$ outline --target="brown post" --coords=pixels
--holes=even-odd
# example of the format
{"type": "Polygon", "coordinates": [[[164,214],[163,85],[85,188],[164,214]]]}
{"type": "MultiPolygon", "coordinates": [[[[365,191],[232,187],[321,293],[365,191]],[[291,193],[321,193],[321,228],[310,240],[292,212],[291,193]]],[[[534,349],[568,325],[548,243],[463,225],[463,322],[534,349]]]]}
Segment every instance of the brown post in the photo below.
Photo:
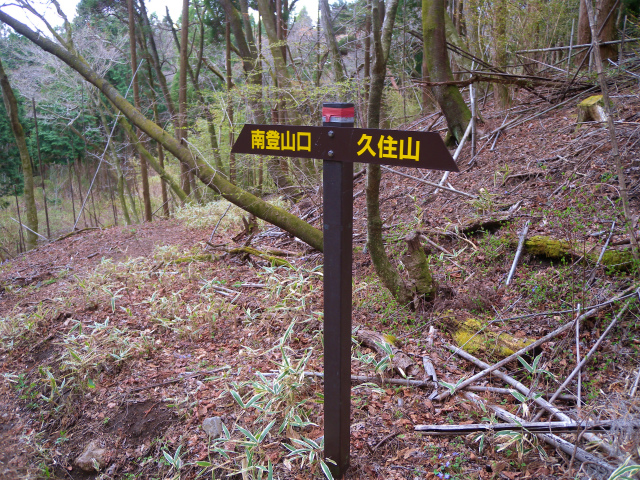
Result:
{"type": "MultiPolygon", "coordinates": [[[[336,478],[342,478],[349,465],[350,437],[351,365],[352,281],[353,179],[353,163],[333,161],[334,152],[330,150],[323,162],[323,190],[324,286],[324,423],[325,457],[335,463],[329,463],[329,467],[336,478]]],[[[350,103],[323,103],[323,126],[341,128],[354,126],[354,105],[350,103]]]]}

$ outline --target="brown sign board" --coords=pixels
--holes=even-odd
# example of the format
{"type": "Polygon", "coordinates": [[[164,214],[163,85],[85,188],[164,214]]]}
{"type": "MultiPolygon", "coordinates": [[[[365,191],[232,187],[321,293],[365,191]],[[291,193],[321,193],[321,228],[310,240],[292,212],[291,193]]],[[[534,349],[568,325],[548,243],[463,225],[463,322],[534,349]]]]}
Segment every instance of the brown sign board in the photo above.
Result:
{"type": "Polygon", "coordinates": [[[246,124],[243,128],[232,148],[232,153],[267,155],[340,161],[378,164],[458,172],[457,166],[438,133],[432,132],[424,132],[372,129],[277,125],[262,125],[246,124]]]}

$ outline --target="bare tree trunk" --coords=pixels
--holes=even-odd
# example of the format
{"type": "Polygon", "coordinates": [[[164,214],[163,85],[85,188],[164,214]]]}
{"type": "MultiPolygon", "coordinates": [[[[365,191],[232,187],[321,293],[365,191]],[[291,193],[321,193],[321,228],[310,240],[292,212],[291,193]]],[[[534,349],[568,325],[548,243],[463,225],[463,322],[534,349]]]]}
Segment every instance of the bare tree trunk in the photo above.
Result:
{"type": "MultiPolygon", "coordinates": [[[[616,0],[597,0],[596,5],[597,16],[594,12],[596,24],[596,32],[599,32],[598,37],[599,42],[605,42],[615,40],[616,34],[616,12],[612,10],[615,8],[621,8],[616,0]]],[[[591,1],[590,5],[592,10],[593,0],[580,0],[579,16],[578,23],[578,45],[591,43],[592,37],[592,31],[590,25],[589,16],[586,9],[585,1],[591,1]]],[[[600,45],[600,52],[601,57],[604,63],[609,59],[617,59],[617,45],[600,45]]],[[[584,52],[576,56],[576,63],[580,64],[588,51],[584,49],[584,52]]]]}
{"type": "MultiPolygon", "coordinates": [[[[132,73],[133,77],[133,85],[134,105],[139,111],[141,107],[139,89],[138,76],[137,72],[138,68],[137,55],[134,11],[133,0],[127,0],[129,28],[129,35],[132,73]]],[[[143,156],[139,155],[141,170],[142,191],[144,208],[144,216],[146,222],[152,222],[152,211],[150,197],[147,162],[143,156]]],[[[140,142],[140,130],[137,131],[138,142],[140,142]]]]}
{"type": "Polygon", "coordinates": [[[6,110],[10,120],[11,128],[17,144],[21,160],[24,180],[24,190],[23,194],[25,203],[26,217],[26,226],[33,231],[26,231],[26,240],[27,248],[30,249],[37,247],[37,235],[33,232],[38,232],[38,220],[35,199],[32,163],[27,146],[24,131],[18,117],[18,104],[0,60],[0,85],[6,110]]]}
{"type": "Polygon", "coordinates": [[[89,215],[89,223],[87,223],[86,214],[86,208],[81,207],[86,203],[82,190],[81,183],[81,179],[79,166],[80,162],[80,157],[79,154],[76,158],[76,161],[74,161],[74,169],[76,174],[76,178],[78,183],[78,189],[81,212],[85,228],[91,225],[91,218],[89,215]]]}
{"type": "Polygon", "coordinates": [[[328,0],[319,0],[322,16],[322,23],[326,39],[331,55],[333,68],[336,82],[343,82],[346,78],[342,63],[341,57],[335,35],[328,0]]]}
{"type": "MultiPolygon", "coordinates": [[[[494,48],[494,58],[493,62],[495,66],[504,71],[507,64],[506,46],[507,17],[508,13],[506,0],[494,0],[494,12],[493,16],[494,28],[493,36],[494,48]]],[[[508,107],[510,103],[510,96],[508,86],[500,83],[494,83],[493,86],[495,103],[499,108],[504,109],[508,107]]]]}
{"type": "MultiPolygon", "coordinates": [[[[124,177],[120,162],[120,160],[112,142],[109,142],[109,151],[116,171],[117,181],[116,190],[121,206],[126,225],[131,225],[131,220],[125,198],[124,193],[124,177]]],[[[109,132],[103,110],[97,101],[95,107],[98,111],[101,122],[106,135],[108,138],[109,132]]]]}
{"type": "MultiPolygon", "coordinates": [[[[226,15],[230,22],[230,26],[243,60],[243,68],[249,82],[253,87],[248,99],[252,112],[254,123],[263,124],[267,122],[263,109],[262,100],[262,79],[261,58],[258,53],[249,21],[248,5],[247,0],[240,0],[242,18],[230,0],[222,0],[226,15]]],[[[279,157],[267,157],[267,170],[279,190],[295,196],[297,190],[292,184],[287,174],[286,166],[281,163],[279,157]]],[[[272,11],[269,18],[271,27],[269,41],[274,43],[277,41],[275,27],[272,11]]],[[[273,47],[271,50],[285,70],[281,49],[273,47]]]]}
{"type": "MultiPolygon", "coordinates": [[[[230,147],[233,145],[234,138],[233,127],[234,129],[232,94],[231,96],[232,83],[231,60],[231,32],[230,21],[228,20],[225,25],[225,42],[226,46],[225,53],[226,78],[227,100],[227,114],[229,125],[229,134],[228,139],[230,147]]],[[[236,183],[236,161],[234,153],[229,153],[229,178],[232,183],[236,183]]]]}
{"type": "Polygon", "coordinates": [[[626,181],[626,177],[619,152],[615,127],[613,121],[613,116],[611,110],[607,82],[605,76],[597,38],[597,27],[591,4],[587,2],[586,9],[588,14],[593,41],[594,47],[594,56],[605,107],[612,151],[616,166],[620,196],[622,200],[625,223],[629,234],[633,255],[636,261],[640,261],[640,254],[637,239],[635,235],[633,224],[633,217],[630,208],[626,181]]]}
{"type": "Polygon", "coordinates": [[[175,114],[175,107],[168,88],[165,75],[162,71],[160,62],[154,37],[152,32],[145,5],[144,0],[140,0],[141,16],[142,22],[149,33],[143,36],[143,38],[147,39],[150,49],[150,59],[156,72],[166,105],[177,132],[178,129],[175,114]]]}
{"type": "Polygon", "coordinates": [[[70,191],[71,195],[72,205],[73,218],[73,222],[75,222],[76,216],[75,201],[75,197],[73,189],[73,178],[72,171],[70,163],[68,158],[67,163],[69,182],[70,191]]]}
{"type": "Polygon", "coordinates": [[[41,156],[39,136],[37,114],[36,110],[35,99],[32,98],[32,103],[34,119],[36,140],[40,173],[41,179],[41,186],[43,195],[43,199],[47,229],[47,237],[51,239],[51,234],[47,201],[44,176],[45,178],[45,169],[42,160],[41,156]]]}
{"type": "MultiPolygon", "coordinates": [[[[616,40],[616,26],[617,16],[615,8],[622,9],[619,4],[616,8],[617,0],[598,0],[598,6],[597,25],[599,33],[599,42],[606,42],[616,40]]],[[[600,50],[602,61],[608,63],[607,59],[617,60],[618,52],[618,45],[601,45],[600,50]]]]}
{"type": "MultiPolygon", "coordinates": [[[[433,82],[448,82],[453,80],[447,52],[445,29],[445,16],[444,0],[422,0],[422,18],[424,53],[429,73],[433,82]]],[[[471,118],[471,114],[462,97],[457,87],[452,85],[432,87],[436,99],[447,121],[449,132],[457,141],[461,140],[471,118]]]]}
{"type": "MultiPolygon", "coordinates": [[[[186,115],[187,105],[187,80],[188,58],[188,40],[189,18],[189,0],[183,0],[180,51],[179,84],[179,105],[177,138],[181,144],[186,145],[187,133],[187,119],[186,115]]],[[[187,165],[181,162],[181,188],[188,196],[191,192],[190,172],[187,165]]]]}
{"type": "MultiPolygon", "coordinates": [[[[383,284],[394,296],[400,304],[408,304],[412,299],[411,293],[387,255],[382,234],[383,221],[381,216],[379,195],[381,178],[381,169],[379,165],[369,164],[367,168],[366,200],[367,210],[367,244],[374,267],[383,284]]],[[[391,42],[391,37],[398,5],[398,0],[389,0],[383,26],[380,17],[381,2],[377,0],[372,0],[371,17],[375,59],[372,70],[367,121],[368,128],[380,128],[380,114],[387,63],[391,42]]]]}
{"type": "Polygon", "coordinates": [[[14,184],[14,194],[16,205],[16,211],[19,224],[18,225],[18,229],[19,237],[17,253],[21,253],[21,251],[26,251],[24,239],[23,229],[17,192],[17,188],[14,184]]]}

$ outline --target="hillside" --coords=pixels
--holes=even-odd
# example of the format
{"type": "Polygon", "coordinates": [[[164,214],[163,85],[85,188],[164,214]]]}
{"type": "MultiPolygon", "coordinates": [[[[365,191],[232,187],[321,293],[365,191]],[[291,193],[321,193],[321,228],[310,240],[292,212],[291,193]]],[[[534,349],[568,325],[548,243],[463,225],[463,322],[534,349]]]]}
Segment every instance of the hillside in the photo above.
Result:
{"type": "MultiPolygon", "coordinates": [[[[490,100],[483,108],[475,159],[466,144],[457,160],[461,172],[449,176],[450,185],[474,198],[424,184],[441,180],[442,172],[384,171],[381,191],[386,243],[400,263],[408,235],[419,230],[440,290],[435,301],[411,308],[397,304],[377,279],[366,251],[365,175],[354,178],[353,347],[352,374],[369,379],[352,383],[351,466],[346,479],[512,478],[604,478],[630,454],[637,463],[637,435],[639,362],[637,266],[632,262],[606,129],[596,121],[576,126],[577,103],[593,93],[581,93],[556,109],[522,90],[508,112],[493,110],[490,100]],[[413,429],[424,424],[461,425],[501,421],[462,392],[442,398],[460,382],[483,369],[449,350],[448,344],[463,345],[474,357],[491,364],[579,317],[581,322],[503,367],[502,371],[543,397],[511,391],[494,372],[472,383],[475,395],[525,420],[551,418],[538,404],[552,396],[576,365],[576,336],[581,357],[603,338],[579,377],[574,378],[552,404],[576,422],[613,421],[614,429],[580,435],[573,457],[530,433],[466,433],[456,436],[428,436],[413,429]],[[605,439],[608,453],[589,448],[610,470],[579,459],[592,434],[605,439]],[[396,343],[385,354],[357,342],[373,331],[396,343]],[[419,386],[401,385],[397,367],[402,351],[419,386]],[[529,226],[524,250],[510,285],[505,284],[525,224],[529,226]],[[492,132],[519,116],[524,122],[496,136],[492,132]],[[433,364],[439,383],[432,382],[422,366],[433,364]]],[[[321,478],[322,378],[304,372],[322,372],[322,255],[274,227],[260,223],[256,234],[248,235],[235,206],[219,221],[229,204],[221,202],[182,210],[180,219],[81,231],[27,253],[0,265],[0,317],[2,388],[0,400],[0,478],[225,478],[266,478],[272,465],[274,479],[321,478]],[[92,441],[101,459],[98,473],[86,473],[75,461],[92,441]],[[234,250],[250,245],[263,255],[234,250]]],[[[617,108],[616,129],[625,166],[636,232],[640,203],[640,102],[637,85],[624,77],[612,98],[617,108]]],[[[320,228],[322,198],[312,194],[288,209],[320,228]]],[[[441,128],[435,114],[405,126],[409,129],[441,128]]],[[[577,433],[558,433],[573,445],[577,433]]]]}

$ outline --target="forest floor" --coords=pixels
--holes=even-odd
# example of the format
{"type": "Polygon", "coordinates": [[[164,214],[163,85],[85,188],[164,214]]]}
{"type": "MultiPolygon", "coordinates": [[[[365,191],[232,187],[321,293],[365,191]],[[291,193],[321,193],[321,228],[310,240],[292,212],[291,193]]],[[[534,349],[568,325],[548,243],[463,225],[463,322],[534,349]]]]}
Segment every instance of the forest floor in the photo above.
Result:
{"type": "MultiPolygon", "coordinates": [[[[209,245],[209,237],[223,210],[193,209],[193,220],[164,220],[148,224],[81,231],[0,265],[0,478],[224,478],[266,478],[297,479],[321,478],[322,378],[304,376],[304,372],[322,372],[322,256],[277,228],[262,225],[250,241],[253,248],[286,258],[289,266],[274,266],[259,256],[224,252],[248,241],[237,215],[223,222],[209,245]],[[74,461],[92,441],[98,472],[86,473],[74,461]],[[204,419],[219,417],[225,428],[210,436],[203,428],[204,419]]],[[[392,336],[397,347],[421,368],[426,357],[436,368],[438,394],[482,369],[452,353],[445,344],[461,343],[475,356],[491,364],[511,352],[502,342],[518,345],[543,336],[577,317],[574,310],[600,304],[639,287],[637,269],[628,263],[629,251],[606,128],[593,122],[576,129],[576,103],[586,95],[501,134],[492,149],[494,137],[481,138],[504,123],[505,113],[484,106],[477,156],[472,164],[468,144],[457,161],[461,171],[448,179],[455,188],[477,196],[473,199],[435,189],[417,180],[384,172],[381,193],[387,247],[397,262],[406,248],[405,236],[417,230],[440,248],[425,243],[440,290],[436,302],[399,306],[378,281],[365,248],[364,175],[354,181],[353,327],[392,336]],[[524,223],[529,222],[528,243],[510,286],[505,282],[524,223]],[[610,236],[604,260],[597,265],[598,256],[610,236]]],[[[608,478],[605,474],[527,433],[428,436],[413,430],[417,424],[461,425],[496,421],[489,409],[483,409],[460,392],[438,402],[432,383],[418,387],[353,382],[351,423],[351,466],[345,479],[503,479],[608,478]]],[[[612,448],[602,454],[579,433],[577,441],[615,468],[630,455],[638,462],[638,434],[629,421],[638,418],[640,399],[636,393],[640,345],[637,295],[601,307],[580,324],[580,355],[592,347],[627,301],[629,305],[582,372],[579,404],[575,378],[554,405],[577,421],[615,420],[616,429],[598,434],[612,448]]],[[[523,362],[511,361],[502,370],[539,393],[552,395],[576,365],[576,333],[574,328],[541,345],[523,362]]],[[[616,127],[627,174],[636,231],[640,202],[640,99],[636,85],[612,93],[618,112],[616,127]]],[[[402,379],[391,367],[393,359],[353,341],[353,375],[402,379]]],[[[506,391],[475,392],[488,402],[529,420],[539,409],[533,398],[506,391]]],[[[321,198],[312,194],[291,208],[321,226],[321,198]]],[[[521,92],[508,118],[544,110],[549,105],[521,92]]],[[[420,172],[396,169],[419,179],[438,182],[443,172],[420,172]]],[[[475,382],[475,387],[506,387],[503,381],[491,374],[475,382]]],[[[436,117],[410,125],[422,129],[436,117]]],[[[576,433],[559,434],[575,444],[576,433]]],[[[220,430],[216,419],[204,423],[220,430]]]]}

